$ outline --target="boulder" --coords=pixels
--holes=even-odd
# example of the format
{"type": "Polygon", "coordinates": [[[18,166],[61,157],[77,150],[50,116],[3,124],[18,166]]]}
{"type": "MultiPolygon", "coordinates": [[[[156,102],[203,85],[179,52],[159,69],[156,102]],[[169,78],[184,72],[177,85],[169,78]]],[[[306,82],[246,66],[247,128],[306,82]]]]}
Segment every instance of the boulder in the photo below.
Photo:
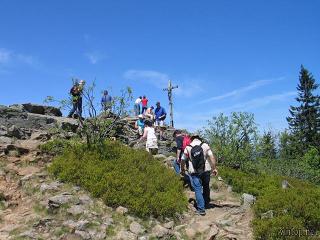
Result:
{"type": "Polygon", "coordinates": [[[54,116],[61,117],[62,115],[62,113],[60,109],[55,107],[50,106],[46,106],[35,104],[29,103],[25,103],[23,104],[18,104],[10,105],[9,107],[17,109],[23,111],[36,114],[54,116]]]}
{"type": "Polygon", "coordinates": [[[54,196],[48,199],[48,204],[49,208],[59,208],[61,205],[69,203],[74,199],[73,195],[70,195],[72,194],[65,192],[67,193],[62,193],[54,196]]]}
{"type": "Polygon", "coordinates": [[[117,208],[116,207],[116,212],[122,215],[126,214],[128,211],[128,209],[124,207],[120,206],[117,208]]]}
{"type": "Polygon", "coordinates": [[[253,196],[253,195],[245,193],[243,193],[242,198],[243,202],[243,206],[246,208],[250,208],[251,205],[255,203],[256,199],[257,198],[253,196]]]}
{"type": "Polygon", "coordinates": [[[170,231],[166,228],[161,226],[161,224],[160,226],[159,224],[155,226],[152,230],[152,235],[157,238],[162,238],[168,235],[169,235],[170,231]]]}
{"type": "Polygon", "coordinates": [[[138,235],[144,232],[145,230],[140,224],[136,222],[132,222],[129,227],[130,231],[135,234],[138,235]]]}
{"type": "Polygon", "coordinates": [[[137,240],[137,235],[134,234],[134,233],[127,231],[123,230],[119,232],[118,233],[116,237],[117,240],[137,240]]]}

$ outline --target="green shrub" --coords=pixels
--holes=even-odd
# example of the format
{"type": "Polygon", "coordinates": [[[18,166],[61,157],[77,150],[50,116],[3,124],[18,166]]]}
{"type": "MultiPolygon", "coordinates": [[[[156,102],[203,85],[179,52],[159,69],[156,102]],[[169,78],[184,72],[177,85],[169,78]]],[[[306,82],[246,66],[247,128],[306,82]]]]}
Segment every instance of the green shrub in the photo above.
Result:
{"type": "Polygon", "coordinates": [[[259,174],[247,173],[224,167],[220,167],[220,174],[226,179],[227,183],[233,186],[233,190],[240,193],[245,192],[257,196],[257,201],[253,208],[255,214],[255,218],[253,222],[254,232],[256,239],[307,239],[306,232],[313,233],[320,230],[320,188],[313,184],[296,179],[268,174],[259,174]],[[274,217],[271,219],[261,219],[261,215],[272,209],[274,217]],[[282,189],[281,184],[284,179],[290,183],[291,187],[287,189],[282,189]],[[301,236],[296,236],[298,230],[301,236]],[[292,230],[291,233],[287,231],[292,230]]]}
{"type": "Polygon", "coordinates": [[[44,152],[49,153],[54,155],[61,154],[66,147],[70,146],[70,142],[66,140],[62,139],[54,139],[49,141],[44,144],[40,145],[40,150],[44,152]]]}
{"type": "Polygon", "coordinates": [[[48,170],[60,179],[84,187],[96,197],[101,197],[107,205],[114,207],[120,206],[125,206],[133,213],[139,216],[145,216],[152,215],[156,217],[160,217],[174,216],[186,209],[187,200],[183,192],[183,188],[177,176],[146,152],[139,150],[134,150],[117,142],[106,142],[98,147],[87,149],[85,145],[71,145],[66,148],[61,155],[57,156],[48,170]]]}

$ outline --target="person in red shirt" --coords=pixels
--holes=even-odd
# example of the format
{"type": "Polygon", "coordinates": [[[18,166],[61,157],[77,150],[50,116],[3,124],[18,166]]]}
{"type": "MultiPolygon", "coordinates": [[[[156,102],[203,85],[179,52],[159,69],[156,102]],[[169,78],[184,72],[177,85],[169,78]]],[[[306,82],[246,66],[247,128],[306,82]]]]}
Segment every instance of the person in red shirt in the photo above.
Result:
{"type": "Polygon", "coordinates": [[[143,95],[142,101],[141,99],[142,109],[141,114],[145,114],[143,113],[147,110],[148,100],[145,95],[144,97],[143,95]]]}

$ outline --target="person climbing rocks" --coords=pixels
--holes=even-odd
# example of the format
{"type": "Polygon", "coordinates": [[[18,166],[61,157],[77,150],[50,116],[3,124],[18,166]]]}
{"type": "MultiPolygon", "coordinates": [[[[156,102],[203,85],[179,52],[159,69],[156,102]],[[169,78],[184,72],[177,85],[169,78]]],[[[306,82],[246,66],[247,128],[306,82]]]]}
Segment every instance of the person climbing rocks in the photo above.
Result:
{"type": "Polygon", "coordinates": [[[153,155],[157,154],[158,150],[158,147],[157,138],[155,134],[155,130],[151,121],[147,120],[145,122],[145,126],[143,136],[138,140],[140,141],[146,139],[146,150],[152,154],[153,155]]]}
{"type": "MultiPolygon", "coordinates": [[[[180,130],[175,130],[173,134],[173,138],[175,139],[176,145],[176,159],[173,160],[173,167],[177,175],[180,175],[181,171],[180,170],[181,160],[184,150],[191,142],[190,136],[188,134],[184,133],[180,130]]],[[[186,174],[184,174],[183,177],[184,186],[188,186],[193,192],[193,189],[191,183],[192,180],[190,175],[186,174]]],[[[186,162],[186,169],[188,169],[188,162],[186,162]]]]}
{"type": "Polygon", "coordinates": [[[82,96],[85,83],[85,81],[84,80],[80,80],[79,84],[76,80],[73,86],[70,90],[70,92],[72,99],[73,106],[71,110],[68,115],[68,117],[73,117],[74,113],[76,113],[78,117],[78,118],[82,118],[82,96]]]}
{"type": "Polygon", "coordinates": [[[181,175],[190,174],[191,184],[194,190],[196,199],[197,207],[197,213],[200,215],[206,215],[205,209],[210,207],[210,189],[209,185],[210,181],[210,176],[211,172],[215,177],[218,173],[216,166],[216,160],[211,149],[207,143],[204,143],[202,139],[197,135],[193,135],[191,138],[191,143],[186,147],[182,156],[181,167],[181,175]],[[189,163],[189,168],[186,172],[186,164],[187,160],[189,163]]]}
{"type": "Polygon", "coordinates": [[[141,113],[140,110],[140,106],[142,98],[140,95],[135,101],[134,108],[134,112],[136,117],[137,116],[141,113]]]}
{"type": "Polygon", "coordinates": [[[146,109],[144,116],[145,114],[145,117],[151,121],[153,123],[155,117],[154,114],[153,109],[155,108],[152,106],[148,108],[147,107],[147,111],[146,109]]]}
{"type": "Polygon", "coordinates": [[[146,96],[143,96],[142,100],[141,101],[142,107],[141,114],[145,114],[143,113],[147,110],[148,102],[148,98],[147,100],[146,96]]]}
{"type": "MultiPolygon", "coordinates": [[[[176,158],[173,162],[174,170],[175,168],[176,173],[180,175],[180,168],[181,160],[185,147],[191,143],[191,139],[189,135],[184,133],[180,130],[178,130],[178,129],[174,131],[173,136],[174,139],[176,143],[176,158]]],[[[188,168],[188,162],[186,162],[187,166],[187,170],[188,168]]]]}
{"type": "Polygon", "coordinates": [[[137,130],[139,136],[140,138],[143,134],[144,132],[145,122],[144,124],[144,119],[142,114],[141,113],[138,117],[140,118],[135,122],[135,127],[137,130]]]}
{"type": "Polygon", "coordinates": [[[162,106],[161,108],[160,102],[157,102],[156,105],[157,106],[155,110],[155,126],[160,129],[160,140],[162,141],[166,140],[165,139],[163,135],[164,135],[164,128],[165,130],[164,123],[165,118],[166,120],[166,115],[167,115],[166,111],[162,106]]]}
{"type": "Polygon", "coordinates": [[[104,92],[103,90],[103,95],[101,99],[101,104],[103,111],[108,112],[112,111],[111,110],[112,104],[112,98],[109,94],[107,90],[105,90],[104,92]]]}

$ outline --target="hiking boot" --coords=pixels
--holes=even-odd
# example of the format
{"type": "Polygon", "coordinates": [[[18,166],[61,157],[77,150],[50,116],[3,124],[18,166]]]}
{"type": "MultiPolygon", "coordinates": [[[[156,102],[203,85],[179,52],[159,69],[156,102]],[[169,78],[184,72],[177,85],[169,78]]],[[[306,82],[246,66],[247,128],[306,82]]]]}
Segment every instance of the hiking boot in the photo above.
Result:
{"type": "Polygon", "coordinates": [[[196,210],[196,214],[201,216],[205,216],[206,214],[205,210],[196,210]]]}

